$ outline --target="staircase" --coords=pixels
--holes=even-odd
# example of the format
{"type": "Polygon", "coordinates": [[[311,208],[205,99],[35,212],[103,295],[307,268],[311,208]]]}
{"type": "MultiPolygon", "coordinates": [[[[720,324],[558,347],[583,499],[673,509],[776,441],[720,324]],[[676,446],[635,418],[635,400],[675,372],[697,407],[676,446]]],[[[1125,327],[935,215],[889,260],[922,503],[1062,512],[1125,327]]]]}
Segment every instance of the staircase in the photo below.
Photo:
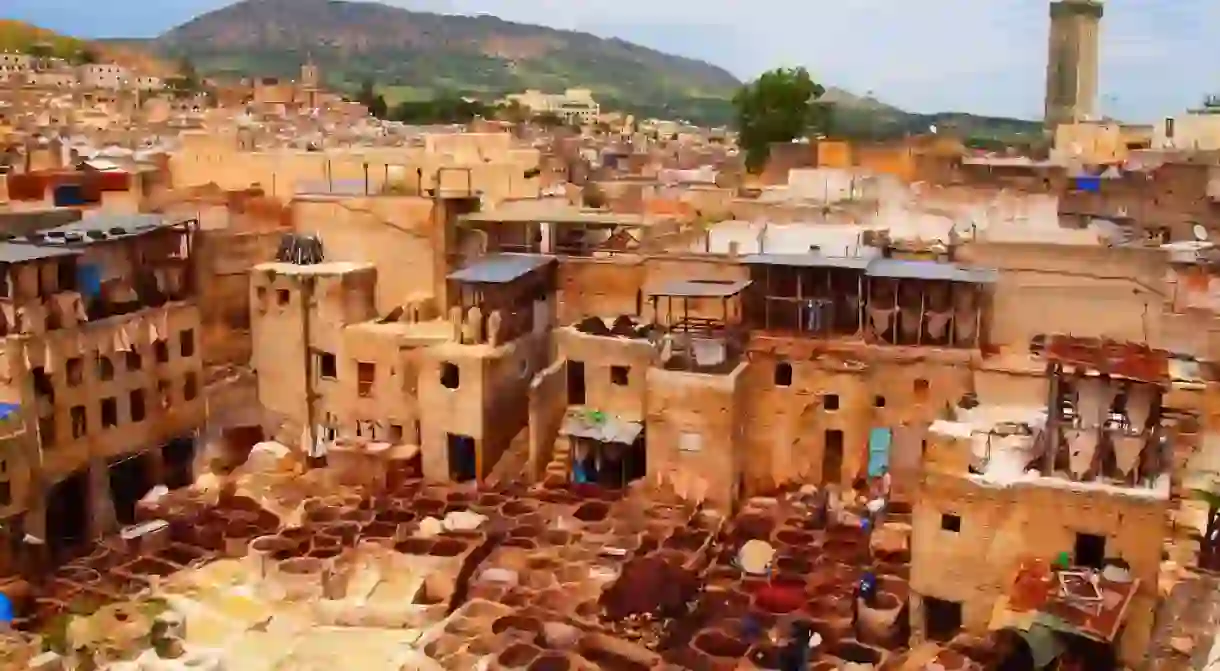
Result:
{"type": "Polygon", "coordinates": [[[491,472],[485,480],[486,485],[493,488],[501,487],[518,481],[529,480],[529,475],[526,471],[529,463],[529,431],[527,425],[515,436],[508,448],[493,467],[491,472]]]}
{"type": "Polygon", "coordinates": [[[565,482],[570,479],[571,469],[571,441],[565,438],[558,438],[553,445],[551,460],[545,468],[544,480],[559,480],[565,482]]]}

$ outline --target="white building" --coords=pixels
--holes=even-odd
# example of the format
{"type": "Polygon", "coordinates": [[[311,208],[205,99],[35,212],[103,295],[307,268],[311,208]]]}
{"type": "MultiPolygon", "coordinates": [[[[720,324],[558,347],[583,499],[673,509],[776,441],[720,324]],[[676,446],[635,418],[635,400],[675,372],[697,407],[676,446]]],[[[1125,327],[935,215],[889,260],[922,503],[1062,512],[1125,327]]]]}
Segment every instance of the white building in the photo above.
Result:
{"type": "Polygon", "coordinates": [[[79,73],[79,82],[83,87],[90,88],[119,89],[127,87],[133,80],[133,74],[128,68],[112,63],[102,63],[100,64],[89,64],[80,66],[79,73]]]}
{"type": "Polygon", "coordinates": [[[600,113],[600,106],[592,96],[591,89],[569,89],[561,94],[551,94],[532,89],[518,94],[511,94],[505,99],[510,103],[515,102],[535,115],[554,114],[570,124],[585,124],[595,122],[600,113]]]}

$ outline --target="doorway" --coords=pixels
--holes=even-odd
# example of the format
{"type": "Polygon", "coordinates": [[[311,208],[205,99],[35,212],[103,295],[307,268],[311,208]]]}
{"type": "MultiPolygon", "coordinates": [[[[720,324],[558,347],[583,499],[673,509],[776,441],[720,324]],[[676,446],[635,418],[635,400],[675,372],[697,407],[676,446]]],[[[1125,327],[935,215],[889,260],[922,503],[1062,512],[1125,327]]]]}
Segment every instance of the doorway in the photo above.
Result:
{"type": "Polygon", "coordinates": [[[147,455],[143,453],[123,458],[109,465],[109,474],[111,493],[117,520],[122,525],[130,525],[135,523],[136,504],[149,492],[153,485],[149,476],[147,455]]]}
{"type": "Polygon", "coordinates": [[[82,546],[89,539],[88,498],[88,470],[83,469],[54,485],[47,491],[46,522],[46,543],[56,560],[65,559],[73,550],[82,546]]]}
{"type": "Polygon", "coordinates": [[[567,392],[569,405],[584,405],[586,401],[585,367],[583,362],[575,361],[569,361],[567,365],[567,392]]]}
{"type": "Polygon", "coordinates": [[[842,472],[844,456],[844,442],[843,431],[836,429],[825,430],[824,439],[824,445],[822,459],[822,484],[838,483],[842,481],[842,472]]]}
{"type": "Polygon", "coordinates": [[[184,436],[170,440],[161,448],[165,470],[165,483],[168,488],[173,489],[189,486],[194,480],[194,461],[196,446],[196,439],[192,436],[184,436]]]}
{"type": "Polygon", "coordinates": [[[477,455],[476,442],[472,437],[449,433],[447,437],[447,447],[450,479],[455,482],[465,482],[474,480],[478,477],[477,468],[477,455]]]}
{"type": "Polygon", "coordinates": [[[623,490],[632,482],[643,477],[646,473],[646,447],[642,433],[631,446],[618,443],[597,443],[590,441],[589,450],[577,468],[575,463],[574,480],[580,481],[582,469],[587,482],[594,482],[607,489],[616,490],[623,490]]]}
{"type": "Polygon", "coordinates": [[[945,642],[949,641],[958,634],[962,626],[962,604],[958,602],[945,600],[929,597],[924,597],[925,625],[925,632],[928,639],[935,641],[945,642]]]}

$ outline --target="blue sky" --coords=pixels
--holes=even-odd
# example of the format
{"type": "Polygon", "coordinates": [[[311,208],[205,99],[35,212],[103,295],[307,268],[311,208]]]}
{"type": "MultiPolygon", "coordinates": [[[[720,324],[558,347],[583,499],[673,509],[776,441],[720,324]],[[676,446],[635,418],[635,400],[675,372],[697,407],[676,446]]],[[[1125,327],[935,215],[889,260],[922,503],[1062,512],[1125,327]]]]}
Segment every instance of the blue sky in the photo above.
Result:
{"type": "MultiPolygon", "coordinates": [[[[441,12],[492,13],[506,19],[579,29],[713,62],[745,78],[777,65],[805,65],[820,81],[863,94],[873,92],[878,98],[912,111],[962,111],[1033,118],[1041,117],[1048,17],[1047,0],[687,0],[618,0],[610,4],[585,0],[390,0],[386,3],[441,12]]],[[[1220,0],[1107,0],[1102,35],[1102,113],[1143,122],[1197,104],[1205,93],[1220,92],[1220,40],[1208,39],[1206,28],[1220,25],[1220,0]]],[[[153,36],[198,14],[227,4],[218,0],[2,0],[0,14],[84,37],[153,36]]]]}

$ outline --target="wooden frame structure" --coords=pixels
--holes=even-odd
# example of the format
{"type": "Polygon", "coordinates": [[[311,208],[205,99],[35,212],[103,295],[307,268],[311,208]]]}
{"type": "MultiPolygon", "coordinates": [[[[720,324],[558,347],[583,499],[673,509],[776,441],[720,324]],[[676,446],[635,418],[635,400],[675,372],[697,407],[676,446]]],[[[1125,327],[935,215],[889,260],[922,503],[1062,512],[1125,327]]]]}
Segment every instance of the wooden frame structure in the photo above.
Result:
{"type": "Polygon", "coordinates": [[[481,321],[480,331],[486,340],[498,343],[506,343],[531,332],[534,327],[537,302],[548,300],[555,290],[556,276],[555,258],[550,256],[518,254],[497,254],[482,258],[475,263],[449,275],[451,305],[460,308],[464,320],[477,308],[481,321]],[[491,317],[492,313],[500,313],[498,333],[491,333],[491,317]]]}
{"type": "Polygon", "coordinates": [[[891,345],[914,346],[938,346],[960,348],[978,348],[981,344],[984,308],[987,296],[983,286],[996,282],[996,271],[922,260],[903,260],[882,258],[870,262],[865,272],[865,290],[862,310],[865,335],[871,340],[891,345]]]}
{"type": "Polygon", "coordinates": [[[816,254],[798,255],[760,255],[745,256],[744,262],[751,267],[753,283],[746,295],[745,308],[747,325],[753,329],[803,336],[825,337],[858,335],[864,323],[864,279],[863,272],[869,263],[866,259],[825,257],[816,254]]]}
{"type": "Polygon", "coordinates": [[[679,280],[667,282],[646,292],[655,322],[665,330],[670,353],[663,364],[666,369],[706,373],[727,373],[733,370],[744,347],[745,334],[742,325],[741,295],[753,284],[750,280],[679,280]],[[697,340],[716,342],[722,349],[724,355],[717,361],[700,362],[697,340]],[[708,315],[711,311],[695,306],[695,310],[691,310],[693,302],[719,302],[719,318],[708,315]],[[675,298],[680,312],[675,313],[675,298]],[[662,299],[665,299],[665,310],[661,309],[662,299]],[[736,315],[731,308],[737,303],[736,315]]]}
{"type": "Polygon", "coordinates": [[[607,256],[638,251],[643,241],[643,232],[649,224],[639,215],[574,210],[518,213],[510,210],[499,214],[495,210],[464,215],[459,220],[459,235],[476,231],[486,239],[486,253],[549,254],[572,257],[588,257],[607,256]],[[607,232],[605,240],[593,241],[592,232],[607,232]]]}
{"type": "Polygon", "coordinates": [[[1131,486],[1156,477],[1170,469],[1169,456],[1158,450],[1164,391],[1170,383],[1168,353],[1137,344],[1057,335],[1049,338],[1044,351],[1048,380],[1048,415],[1044,450],[1038,467],[1045,473],[1067,471],[1073,479],[1082,481],[1104,479],[1131,486]]]}

